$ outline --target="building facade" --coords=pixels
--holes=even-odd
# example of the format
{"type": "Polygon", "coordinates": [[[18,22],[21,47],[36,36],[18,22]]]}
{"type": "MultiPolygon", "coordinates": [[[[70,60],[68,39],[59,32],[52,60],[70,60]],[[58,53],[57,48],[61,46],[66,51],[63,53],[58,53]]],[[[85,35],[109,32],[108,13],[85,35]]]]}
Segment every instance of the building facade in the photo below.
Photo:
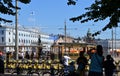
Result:
{"type": "Polygon", "coordinates": [[[97,46],[98,45],[102,45],[103,47],[104,53],[105,55],[110,54],[114,55],[116,55],[114,56],[119,55],[120,51],[120,39],[113,40],[111,39],[99,39],[97,40],[96,41],[97,46]]]}
{"type": "MultiPolygon", "coordinates": [[[[37,46],[38,44],[38,39],[40,35],[41,43],[46,49],[47,46],[50,50],[50,46],[53,44],[54,40],[50,38],[52,37],[47,34],[42,33],[38,30],[40,29],[33,28],[29,28],[19,27],[18,30],[18,46],[22,46],[18,48],[20,49],[18,50],[25,51],[31,51],[33,50],[34,52],[35,48],[33,47],[25,47],[28,46],[37,46]]],[[[3,25],[5,26],[0,26],[0,49],[6,51],[4,52],[10,51],[14,51],[14,47],[12,46],[15,46],[15,27],[13,26],[7,26],[3,25]]]]}

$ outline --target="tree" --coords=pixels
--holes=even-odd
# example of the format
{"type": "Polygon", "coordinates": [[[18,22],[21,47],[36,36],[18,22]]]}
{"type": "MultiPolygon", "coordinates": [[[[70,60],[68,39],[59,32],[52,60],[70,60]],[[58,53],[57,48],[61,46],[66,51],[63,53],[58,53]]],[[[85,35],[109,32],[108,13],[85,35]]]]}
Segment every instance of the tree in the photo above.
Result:
{"type": "MultiPolygon", "coordinates": [[[[0,13],[3,14],[7,15],[11,15],[15,16],[16,12],[15,13],[15,9],[20,9],[20,7],[15,7],[17,6],[13,5],[13,3],[15,0],[0,0],[0,13]]],[[[10,20],[0,17],[0,22],[12,22],[12,20],[10,20]]],[[[22,3],[26,4],[31,2],[31,0],[16,0],[18,1],[22,3]]]]}
{"type": "MultiPolygon", "coordinates": [[[[94,0],[96,1],[92,4],[91,5],[91,6],[84,9],[88,11],[87,12],[81,15],[76,17],[70,18],[70,20],[74,22],[77,21],[81,21],[79,22],[83,23],[93,20],[95,22],[96,22],[107,19],[108,17],[109,21],[108,24],[104,25],[106,26],[104,27],[100,30],[94,33],[92,36],[95,36],[101,33],[101,31],[104,31],[109,28],[110,29],[113,27],[118,27],[118,23],[120,22],[120,0],[94,0]]],[[[66,4],[71,5],[75,5],[76,4],[76,0],[68,0],[68,3],[66,4]]]]}

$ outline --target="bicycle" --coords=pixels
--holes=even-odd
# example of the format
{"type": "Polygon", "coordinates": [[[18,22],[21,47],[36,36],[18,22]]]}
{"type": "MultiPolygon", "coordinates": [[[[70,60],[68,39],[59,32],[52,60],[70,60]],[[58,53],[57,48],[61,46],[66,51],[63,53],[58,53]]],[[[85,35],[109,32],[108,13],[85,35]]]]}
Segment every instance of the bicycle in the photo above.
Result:
{"type": "Polygon", "coordinates": [[[43,72],[42,76],[68,76],[70,74],[69,67],[70,66],[66,67],[62,67],[61,69],[56,70],[52,67],[51,66],[50,71],[43,72]]]}
{"type": "Polygon", "coordinates": [[[31,66],[30,68],[29,66],[27,74],[29,76],[33,76],[34,74],[38,76],[40,76],[40,72],[39,74],[38,70],[35,69],[34,71],[31,66]]]}

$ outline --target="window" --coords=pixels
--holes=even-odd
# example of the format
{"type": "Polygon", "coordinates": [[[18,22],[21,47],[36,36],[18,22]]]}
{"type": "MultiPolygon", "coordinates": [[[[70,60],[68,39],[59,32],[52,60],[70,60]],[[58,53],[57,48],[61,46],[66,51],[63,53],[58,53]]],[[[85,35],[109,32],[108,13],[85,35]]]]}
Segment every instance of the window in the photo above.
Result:
{"type": "Polygon", "coordinates": [[[30,39],[29,42],[30,44],[30,39]]]}
{"type": "Polygon", "coordinates": [[[24,42],[25,44],[25,40],[24,38],[24,42]]]}
{"type": "Polygon", "coordinates": [[[26,40],[26,43],[28,43],[28,40],[26,40]]]}
{"type": "Polygon", "coordinates": [[[11,42],[10,38],[9,37],[9,42],[11,42]]]}
{"type": "Polygon", "coordinates": [[[21,40],[22,42],[23,44],[23,39],[21,40]]]}
{"type": "Polygon", "coordinates": [[[11,34],[9,31],[9,36],[11,34]]]}
{"type": "Polygon", "coordinates": [[[19,37],[21,35],[19,32],[19,37]]]}
{"type": "Polygon", "coordinates": [[[2,36],[4,34],[4,30],[2,30],[1,32],[2,36]]]}
{"type": "Polygon", "coordinates": [[[2,37],[2,42],[4,42],[4,37],[2,37]]]}

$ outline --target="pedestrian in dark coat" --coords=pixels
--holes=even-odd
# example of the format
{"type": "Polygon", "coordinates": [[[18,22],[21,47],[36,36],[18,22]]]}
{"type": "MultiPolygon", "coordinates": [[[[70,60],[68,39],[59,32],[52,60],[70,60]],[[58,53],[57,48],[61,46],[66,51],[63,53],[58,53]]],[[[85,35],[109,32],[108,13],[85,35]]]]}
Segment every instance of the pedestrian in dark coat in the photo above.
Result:
{"type": "Polygon", "coordinates": [[[25,56],[26,59],[30,59],[30,57],[28,51],[26,51],[25,56]]]}
{"type": "Polygon", "coordinates": [[[85,68],[88,62],[87,63],[87,59],[84,55],[85,51],[81,51],[78,58],[77,59],[77,66],[78,64],[77,72],[79,75],[80,76],[85,76],[85,68]]]}
{"type": "Polygon", "coordinates": [[[113,76],[113,73],[116,67],[115,66],[113,58],[112,59],[111,55],[107,55],[106,58],[106,60],[104,62],[105,74],[105,76],[113,76]]]}
{"type": "Polygon", "coordinates": [[[4,74],[4,60],[2,56],[0,56],[0,74],[4,74]]]}

